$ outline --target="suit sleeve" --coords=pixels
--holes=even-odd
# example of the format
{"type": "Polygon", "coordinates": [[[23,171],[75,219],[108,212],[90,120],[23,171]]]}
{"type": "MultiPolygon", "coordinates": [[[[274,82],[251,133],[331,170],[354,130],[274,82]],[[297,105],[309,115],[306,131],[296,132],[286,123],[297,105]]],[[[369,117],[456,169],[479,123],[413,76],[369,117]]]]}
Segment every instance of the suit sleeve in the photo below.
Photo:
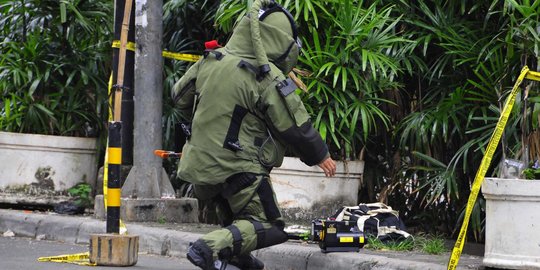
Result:
{"type": "Polygon", "coordinates": [[[172,93],[172,97],[177,106],[180,110],[183,121],[191,121],[192,117],[194,101],[194,97],[196,93],[196,79],[200,63],[200,60],[188,69],[188,70],[174,86],[172,93]]]}
{"type": "Polygon", "coordinates": [[[305,163],[309,166],[317,165],[329,156],[327,145],[322,139],[320,135],[313,127],[308,114],[300,98],[295,92],[296,87],[292,81],[288,80],[272,84],[263,92],[262,101],[264,114],[267,122],[272,128],[273,131],[281,141],[291,148],[300,158],[305,163]]]}

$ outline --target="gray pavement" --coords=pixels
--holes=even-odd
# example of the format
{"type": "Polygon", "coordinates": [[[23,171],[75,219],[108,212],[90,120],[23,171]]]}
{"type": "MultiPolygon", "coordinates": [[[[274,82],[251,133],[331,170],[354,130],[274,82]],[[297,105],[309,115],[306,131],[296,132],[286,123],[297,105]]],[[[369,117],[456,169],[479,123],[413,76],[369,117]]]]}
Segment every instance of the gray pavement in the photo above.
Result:
{"type": "MultiPolygon", "coordinates": [[[[431,255],[415,252],[378,251],[363,249],[359,252],[333,253],[322,253],[317,245],[290,241],[283,244],[255,251],[254,255],[265,262],[266,270],[281,269],[307,270],[318,269],[431,269],[446,269],[449,253],[438,255],[431,255]]],[[[59,215],[54,213],[39,213],[27,211],[0,209],[0,234],[9,231],[14,233],[16,237],[27,237],[37,239],[57,241],[76,244],[89,244],[90,234],[105,233],[106,222],[89,217],[59,215]]],[[[189,242],[193,242],[205,232],[217,228],[211,225],[197,224],[126,223],[128,234],[140,235],[139,246],[140,252],[165,256],[184,258],[189,242]]],[[[459,264],[457,269],[482,269],[482,257],[462,254],[459,264]]]]}
{"type": "MultiPolygon", "coordinates": [[[[39,262],[36,258],[47,256],[53,256],[86,252],[88,251],[88,246],[79,244],[65,243],[56,241],[38,240],[22,237],[0,237],[0,265],[0,269],[7,270],[30,270],[34,269],[45,270],[96,270],[96,268],[91,266],[83,266],[65,263],[45,262],[39,262]]],[[[138,260],[136,265],[129,268],[131,270],[195,270],[199,268],[192,265],[187,259],[183,258],[160,256],[151,254],[139,253],[138,260]]],[[[99,266],[98,270],[118,270],[120,267],[106,266],[99,266]]]]}

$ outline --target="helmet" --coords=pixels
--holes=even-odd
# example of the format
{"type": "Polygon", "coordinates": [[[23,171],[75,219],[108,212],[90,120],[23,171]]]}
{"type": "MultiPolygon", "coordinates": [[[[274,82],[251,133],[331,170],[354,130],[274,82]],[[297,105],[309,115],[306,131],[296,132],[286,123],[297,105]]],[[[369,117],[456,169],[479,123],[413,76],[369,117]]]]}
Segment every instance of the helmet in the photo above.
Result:
{"type": "Polygon", "coordinates": [[[297,62],[300,49],[300,44],[298,41],[298,31],[292,15],[285,9],[273,1],[269,0],[256,0],[247,16],[241,19],[235,27],[234,31],[226,46],[227,52],[242,57],[256,60],[253,70],[258,78],[263,78],[270,70],[270,61],[285,74],[289,73],[297,62]]]}
{"type": "Polygon", "coordinates": [[[259,65],[259,72],[263,75],[269,71],[268,58],[284,73],[289,73],[297,62],[298,56],[301,46],[301,44],[298,39],[298,30],[293,17],[285,8],[271,0],[257,0],[253,5],[250,13],[251,27],[251,35],[256,57],[259,65]],[[279,38],[281,42],[277,52],[273,51],[277,49],[269,46],[263,42],[273,38],[279,38]]]}

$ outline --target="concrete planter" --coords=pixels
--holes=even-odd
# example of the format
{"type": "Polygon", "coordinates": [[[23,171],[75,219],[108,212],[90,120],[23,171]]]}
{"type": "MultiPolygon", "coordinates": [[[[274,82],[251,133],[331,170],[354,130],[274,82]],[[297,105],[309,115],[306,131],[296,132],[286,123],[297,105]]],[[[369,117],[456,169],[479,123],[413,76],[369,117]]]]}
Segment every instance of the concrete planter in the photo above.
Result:
{"type": "Polygon", "coordinates": [[[311,167],[307,166],[297,158],[285,157],[282,167],[272,169],[271,178],[272,184],[280,207],[285,218],[289,221],[301,223],[307,223],[316,218],[321,217],[326,217],[333,214],[343,205],[356,205],[360,185],[364,167],[363,161],[355,161],[337,162],[337,172],[335,176],[331,178],[325,177],[324,173],[319,167],[315,166],[311,167]]]}
{"type": "Polygon", "coordinates": [[[540,269],[540,181],[536,180],[504,179],[496,178],[486,178],[482,186],[482,191],[486,201],[486,233],[485,252],[483,262],[485,266],[498,268],[515,269],[540,269]]]}
{"type": "Polygon", "coordinates": [[[64,194],[66,190],[81,182],[85,182],[91,185],[94,191],[97,175],[96,138],[84,138],[0,132],[0,203],[51,204],[63,198],[58,196],[64,194]]]}

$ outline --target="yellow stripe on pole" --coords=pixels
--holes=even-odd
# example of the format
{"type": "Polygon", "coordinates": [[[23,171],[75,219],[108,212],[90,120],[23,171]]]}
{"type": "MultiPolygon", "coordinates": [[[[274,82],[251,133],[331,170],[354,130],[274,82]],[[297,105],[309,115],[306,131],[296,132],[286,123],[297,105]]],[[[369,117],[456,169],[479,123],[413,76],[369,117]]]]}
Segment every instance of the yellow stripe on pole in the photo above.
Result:
{"type": "Polygon", "coordinates": [[[511,92],[506,101],[495,129],[489,142],[485,155],[484,155],[474,180],[468,200],[464,217],[460,232],[455,244],[449,261],[447,267],[448,270],[453,270],[457,267],[464,245],[470,217],[472,212],[485,175],[490,165],[492,158],[501,138],[508,119],[513,107],[519,87],[523,80],[530,71],[526,65],[522,70],[511,92]]]}
{"type": "MultiPolygon", "coordinates": [[[[166,51],[162,51],[162,55],[163,57],[177,60],[185,61],[194,62],[198,61],[201,57],[201,55],[188,54],[178,53],[166,51]]],[[[125,48],[131,51],[135,51],[135,47],[136,47],[134,42],[128,42],[125,48]]],[[[116,40],[112,42],[112,47],[115,48],[120,48],[120,41],[116,40]]]]}
{"type": "Polygon", "coordinates": [[[108,152],[108,163],[110,164],[121,165],[122,163],[122,148],[116,147],[109,147],[108,152]]]}
{"type": "Polygon", "coordinates": [[[121,188],[108,188],[108,207],[120,207],[121,203],[121,188]]]}

